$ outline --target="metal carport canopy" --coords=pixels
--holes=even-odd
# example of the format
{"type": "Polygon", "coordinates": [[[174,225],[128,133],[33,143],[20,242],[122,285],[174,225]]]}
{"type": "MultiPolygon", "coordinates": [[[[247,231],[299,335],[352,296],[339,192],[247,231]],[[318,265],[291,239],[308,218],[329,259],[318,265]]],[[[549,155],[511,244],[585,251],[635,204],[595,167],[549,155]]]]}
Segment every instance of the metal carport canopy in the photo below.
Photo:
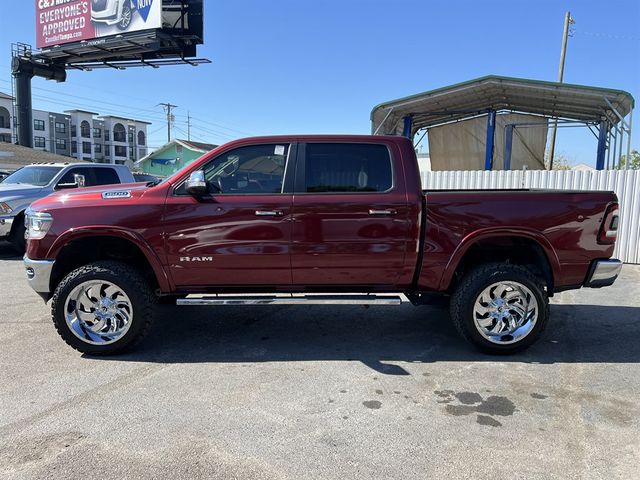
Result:
{"type": "Polygon", "coordinates": [[[486,76],[480,78],[383,103],[375,107],[371,112],[372,134],[403,134],[406,123],[405,118],[411,118],[411,136],[419,130],[462,119],[490,111],[509,111],[541,115],[585,122],[598,122],[606,118],[612,124],[616,124],[634,108],[634,99],[628,92],[605,88],[535,80],[497,76],[486,76]]]}

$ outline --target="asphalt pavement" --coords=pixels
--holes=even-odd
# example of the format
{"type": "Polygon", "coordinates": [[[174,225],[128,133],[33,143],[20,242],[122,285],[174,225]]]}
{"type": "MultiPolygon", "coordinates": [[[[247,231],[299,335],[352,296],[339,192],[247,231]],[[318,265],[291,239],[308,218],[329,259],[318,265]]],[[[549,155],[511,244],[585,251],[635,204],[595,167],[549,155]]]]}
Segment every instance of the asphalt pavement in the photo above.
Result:
{"type": "Polygon", "coordinates": [[[162,307],[150,336],[131,354],[108,358],[90,358],[71,349],[58,337],[50,321],[49,307],[27,286],[21,261],[5,243],[0,246],[0,479],[122,479],[126,478],[217,479],[425,479],[429,478],[636,479],[640,477],[640,266],[627,265],[614,287],[566,292],[553,298],[550,322],[542,340],[526,352],[506,358],[478,354],[455,334],[445,306],[384,306],[372,307],[298,306],[162,307]]]}

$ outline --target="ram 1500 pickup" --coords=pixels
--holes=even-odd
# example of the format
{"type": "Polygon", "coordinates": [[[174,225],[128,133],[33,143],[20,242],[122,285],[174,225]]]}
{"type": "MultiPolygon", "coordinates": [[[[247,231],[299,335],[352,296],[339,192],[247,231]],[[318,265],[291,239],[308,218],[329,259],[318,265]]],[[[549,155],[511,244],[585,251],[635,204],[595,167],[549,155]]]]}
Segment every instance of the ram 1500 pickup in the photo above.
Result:
{"type": "Polygon", "coordinates": [[[133,346],[149,329],[157,302],[166,300],[181,305],[286,304],[358,304],[395,305],[407,300],[417,305],[428,301],[434,294],[450,296],[451,319],[463,338],[488,353],[512,353],[531,345],[541,334],[549,318],[548,297],[562,290],[612,285],[621,269],[621,262],[611,258],[618,228],[618,202],[613,192],[509,190],[493,191],[422,191],[416,154],[408,138],[390,136],[279,136],[242,139],[219,147],[161,183],[66,190],[35,202],[27,213],[28,244],[24,261],[29,284],[47,301],[52,298],[52,320],[59,334],[72,347],[89,354],[111,354],[133,346]]]}

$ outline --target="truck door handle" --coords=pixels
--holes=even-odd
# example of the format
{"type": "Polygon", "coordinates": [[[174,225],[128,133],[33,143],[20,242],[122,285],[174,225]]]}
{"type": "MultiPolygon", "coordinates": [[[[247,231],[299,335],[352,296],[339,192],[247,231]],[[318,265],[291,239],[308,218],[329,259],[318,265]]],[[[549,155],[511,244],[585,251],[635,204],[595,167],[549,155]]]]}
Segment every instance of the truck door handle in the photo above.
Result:
{"type": "Polygon", "coordinates": [[[385,216],[394,215],[397,213],[396,210],[389,209],[385,210],[381,210],[371,209],[369,211],[369,215],[376,216],[385,216]]]}
{"type": "Polygon", "coordinates": [[[283,212],[279,210],[256,210],[255,213],[256,216],[282,216],[283,212]]]}

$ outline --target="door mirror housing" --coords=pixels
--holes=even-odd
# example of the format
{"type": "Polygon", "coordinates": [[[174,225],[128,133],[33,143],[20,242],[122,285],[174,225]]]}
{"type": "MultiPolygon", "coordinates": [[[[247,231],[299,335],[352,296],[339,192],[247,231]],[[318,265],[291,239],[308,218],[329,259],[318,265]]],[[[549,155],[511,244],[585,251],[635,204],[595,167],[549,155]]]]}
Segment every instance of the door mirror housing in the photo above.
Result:
{"type": "Polygon", "coordinates": [[[203,170],[196,170],[190,174],[189,178],[186,183],[186,190],[190,195],[198,197],[206,195],[208,191],[207,183],[205,179],[205,175],[203,170]]]}
{"type": "Polygon", "coordinates": [[[80,188],[85,187],[85,176],[80,174],[73,174],[74,182],[72,183],[58,183],[55,188],[58,190],[80,188]]]}
{"type": "Polygon", "coordinates": [[[85,176],[81,174],[74,174],[74,181],[77,187],[78,188],[84,188],[86,183],[85,176]]]}

